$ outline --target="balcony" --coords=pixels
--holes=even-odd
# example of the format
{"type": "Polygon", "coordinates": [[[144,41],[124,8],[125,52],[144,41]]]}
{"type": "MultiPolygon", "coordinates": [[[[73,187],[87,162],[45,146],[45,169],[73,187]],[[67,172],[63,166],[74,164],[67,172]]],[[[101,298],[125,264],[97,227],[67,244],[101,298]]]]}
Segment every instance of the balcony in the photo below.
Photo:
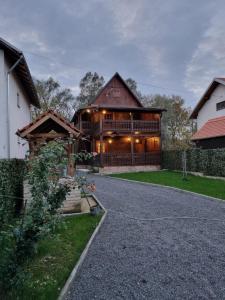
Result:
{"type": "Polygon", "coordinates": [[[92,123],[87,121],[82,121],[82,130],[87,134],[96,134],[100,132],[100,129],[102,132],[107,131],[111,131],[119,133],[129,133],[134,131],[147,132],[156,132],[160,131],[160,122],[157,120],[146,121],[142,120],[127,120],[123,121],[113,120],[102,120],[102,125],[100,122],[96,123],[92,123]]]}

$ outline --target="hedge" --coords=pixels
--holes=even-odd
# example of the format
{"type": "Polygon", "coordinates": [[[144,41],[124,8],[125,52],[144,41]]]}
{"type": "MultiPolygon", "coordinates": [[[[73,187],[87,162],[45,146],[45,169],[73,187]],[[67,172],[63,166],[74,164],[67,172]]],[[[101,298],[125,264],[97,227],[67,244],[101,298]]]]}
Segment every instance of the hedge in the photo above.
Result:
{"type": "Polygon", "coordinates": [[[23,199],[23,181],[25,173],[25,161],[17,159],[6,160],[4,159],[0,159],[0,220],[1,224],[8,223],[12,222],[12,218],[14,218],[16,214],[20,211],[22,205],[23,199]]]}
{"type": "MultiPolygon", "coordinates": [[[[194,172],[198,172],[202,173],[206,175],[225,177],[225,149],[212,149],[208,150],[198,149],[191,149],[186,151],[187,165],[187,171],[194,172]]],[[[182,152],[184,151],[178,150],[173,150],[169,151],[162,151],[162,168],[172,170],[182,170],[182,152]]]]}

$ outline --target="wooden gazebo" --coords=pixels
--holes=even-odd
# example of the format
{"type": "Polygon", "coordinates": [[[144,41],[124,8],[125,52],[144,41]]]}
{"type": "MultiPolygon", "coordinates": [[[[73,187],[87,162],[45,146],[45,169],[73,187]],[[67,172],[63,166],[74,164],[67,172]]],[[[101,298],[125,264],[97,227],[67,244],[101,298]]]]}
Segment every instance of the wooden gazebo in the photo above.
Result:
{"type": "Polygon", "coordinates": [[[57,113],[51,110],[42,113],[42,114],[32,122],[23,128],[17,131],[17,135],[22,138],[27,140],[29,144],[30,156],[35,155],[43,144],[50,141],[59,139],[64,141],[68,157],[67,175],[73,176],[75,171],[74,166],[73,156],[75,149],[75,144],[78,139],[81,138],[82,133],[71,123],[57,113]]]}

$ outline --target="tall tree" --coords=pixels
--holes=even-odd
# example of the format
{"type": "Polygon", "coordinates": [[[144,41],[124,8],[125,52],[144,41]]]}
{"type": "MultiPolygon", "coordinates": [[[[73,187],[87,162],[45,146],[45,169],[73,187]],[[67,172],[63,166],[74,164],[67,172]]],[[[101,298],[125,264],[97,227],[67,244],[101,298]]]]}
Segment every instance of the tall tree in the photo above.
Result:
{"type": "Polygon", "coordinates": [[[163,149],[187,149],[191,144],[190,138],[191,138],[193,131],[193,122],[189,118],[191,109],[186,107],[185,108],[185,103],[183,99],[179,96],[175,95],[170,96],[162,95],[154,95],[150,96],[145,96],[142,100],[145,105],[151,107],[157,107],[166,109],[167,111],[163,113],[162,122],[162,131],[163,149]]]}
{"type": "Polygon", "coordinates": [[[138,90],[138,86],[136,81],[134,79],[130,78],[129,78],[125,80],[127,84],[134,94],[141,100],[142,96],[141,92],[138,90]]]}
{"type": "Polygon", "coordinates": [[[46,80],[40,80],[36,79],[34,80],[41,106],[41,108],[39,109],[35,109],[34,112],[34,117],[38,116],[41,113],[50,109],[54,110],[68,119],[70,119],[72,115],[72,106],[75,100],[75,98],[72,93],[70,89],[66,88],[61,88],[60,84],[57,80],[56,82],[52,77],[50,77],[46,80]]]}
{"type": "Polygon", "coordinates": [[[87,72],[83,78],[81,80],[79,85],[80,89],[80,93],[79,94],[76,98],[75,109],[78,108],[83,107],[89,104],[94,98],[103,86],[105,81],[104,82],[104,77],[99,75],[95,72],[94,73],[90,72],[87,72]]]}

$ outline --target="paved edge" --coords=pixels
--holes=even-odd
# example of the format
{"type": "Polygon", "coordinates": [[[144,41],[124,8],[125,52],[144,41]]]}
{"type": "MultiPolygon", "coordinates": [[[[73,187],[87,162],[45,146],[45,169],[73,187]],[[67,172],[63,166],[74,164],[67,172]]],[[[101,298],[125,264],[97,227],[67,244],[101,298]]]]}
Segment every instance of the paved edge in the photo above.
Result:
{"type": "Polygon", "coordinates": [[[63,300],[70,287],[71,284],[77,275],[88,253],[88,251],[91,245],[99,231],[107,215],[107,211],[100,201],[99,201],[95,195],[92,195],[96,201],[101,207],[104,211],[104,214],[101,219],[99,223],[95,229],[93,233],[85,247],[80,257],[72,271],[66,282],[59,295],[58,300],[63,300]]]}
{"type": "Polygon", "coordinates": [[[164,185],[153,183],[140,181],[128,179],[121,178],[108,175],[105,175],[105,177],[109,177],[113,179],[125,181],[132,183],[132,182],[147,185],[159,187],[166,188],[173,190],[178,191],[189,194],[192,194],[196,196],[200,196],[205,197],[211,200],[221,201],[225,202],[225,199],[219,198],[214,197],[203,194],[190,191],[170,186],[164,185]]]}

